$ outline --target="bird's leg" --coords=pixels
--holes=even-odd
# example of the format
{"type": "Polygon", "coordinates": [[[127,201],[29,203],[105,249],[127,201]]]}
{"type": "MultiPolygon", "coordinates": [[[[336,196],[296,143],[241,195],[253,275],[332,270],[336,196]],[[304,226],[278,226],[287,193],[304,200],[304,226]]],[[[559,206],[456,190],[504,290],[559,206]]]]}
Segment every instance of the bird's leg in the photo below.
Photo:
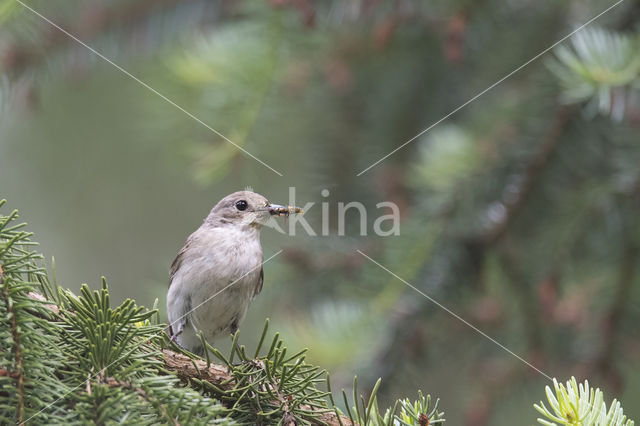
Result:
{"type": "Polygon", "coordinates": [[[186,322],[187,321],[183,320],[178,324],[178,328],[176,332],[174,333],[173,334],[170,339],[171,342],[175,343],[177,338],[184,330],[186,323],[186,322]]]}

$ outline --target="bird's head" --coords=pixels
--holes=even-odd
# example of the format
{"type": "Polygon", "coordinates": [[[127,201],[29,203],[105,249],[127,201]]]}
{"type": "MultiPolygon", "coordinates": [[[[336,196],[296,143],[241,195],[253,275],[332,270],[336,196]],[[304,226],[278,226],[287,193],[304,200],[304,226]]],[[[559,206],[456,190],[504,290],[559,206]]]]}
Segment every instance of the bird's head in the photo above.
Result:
{"type": "Polygon", "coordinates": [[[245,190],[236,192],[226,196],[214,206],[206,220],[209,223],[215,226],[223,226],[227,225],[246,226],[254,227],[259,229],[268,221],[271,216],[275,216],[288,215],[292,213],[302,213],[301,209],[297,207],[284,206],[270,203],[265,197],[257,193],[245,190]]]}

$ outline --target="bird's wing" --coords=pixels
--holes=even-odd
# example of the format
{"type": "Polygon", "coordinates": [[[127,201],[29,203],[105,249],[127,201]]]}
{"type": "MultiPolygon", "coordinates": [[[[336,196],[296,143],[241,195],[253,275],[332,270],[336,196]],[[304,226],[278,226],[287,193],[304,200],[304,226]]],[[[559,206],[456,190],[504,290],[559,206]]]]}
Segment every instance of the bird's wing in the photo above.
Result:
{"type": "Polygon", "coordinates": [[[185,244],[178,253],[176,257],[173,261],[170,267],[170,271],[169,288],[173,280],[174,276],[184,260],[184,256],[187,251],[190,248],[192,241],[191,235],[187,240],[185,244]]]}
{"type": "Polygon", "coordinates": [[[253,296],[255,297],[256,296],[261,292],[263,286],[264,276],[263,268],[261,268],[260,273],[260,275],[258,281],[257,281],[253,296]]]}

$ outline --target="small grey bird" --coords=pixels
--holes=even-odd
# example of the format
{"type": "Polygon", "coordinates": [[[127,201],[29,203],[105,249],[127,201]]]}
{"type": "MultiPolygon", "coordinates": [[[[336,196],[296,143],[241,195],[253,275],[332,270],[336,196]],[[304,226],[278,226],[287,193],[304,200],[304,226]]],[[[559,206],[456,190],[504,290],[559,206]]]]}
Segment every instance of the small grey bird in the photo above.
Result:
{"type": "Polygon", "coordinates": [[[200,227],[188,237],[185,244],[171,265],[167,304],[169,333],[180,346],[195,353],[203,353],[203,348],[197,333],[202,331],[207,342],[212,343],[218,337],[235,332],[246,315],[250,303],[262,289],[264,276],[261,264],[263,257],[260,241],[260,230],[270,217],[303,212],[298,208],[272,204],[262,195],[249,191],[239,191],[226,196],[215,205],[200,227]]]}

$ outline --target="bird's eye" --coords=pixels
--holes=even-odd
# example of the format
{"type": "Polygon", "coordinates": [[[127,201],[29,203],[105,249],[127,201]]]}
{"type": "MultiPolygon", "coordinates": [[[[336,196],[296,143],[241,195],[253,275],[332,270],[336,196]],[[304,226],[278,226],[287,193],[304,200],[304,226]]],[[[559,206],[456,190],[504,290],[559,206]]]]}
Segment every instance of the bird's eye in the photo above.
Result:
{"type": "Polygon", "coordinates": [[[247,209],[248,205],[247,201],[243,200],[238,200],[235,205],[236,207],[239,211],[243,211],[247,209]]]}

